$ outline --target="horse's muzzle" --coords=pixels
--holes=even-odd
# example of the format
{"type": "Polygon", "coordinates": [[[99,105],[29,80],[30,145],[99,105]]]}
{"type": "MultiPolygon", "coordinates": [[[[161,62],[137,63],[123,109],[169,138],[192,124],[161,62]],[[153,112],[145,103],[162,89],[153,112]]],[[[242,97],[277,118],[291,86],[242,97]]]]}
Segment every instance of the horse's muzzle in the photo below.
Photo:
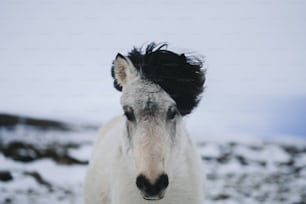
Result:
{"type": "Polygon", "coordinates": [[[136,180],[136,185],[138,188],[142,193],[144,199],[149,200],[159,200],[163,198],[164,196],[165,190],[168,186],[169,182],[168,177],[166,174],[162,174],[162,175],[158,177],[154,183],[152,183],[143,175],[138,176],[136,180]]]}

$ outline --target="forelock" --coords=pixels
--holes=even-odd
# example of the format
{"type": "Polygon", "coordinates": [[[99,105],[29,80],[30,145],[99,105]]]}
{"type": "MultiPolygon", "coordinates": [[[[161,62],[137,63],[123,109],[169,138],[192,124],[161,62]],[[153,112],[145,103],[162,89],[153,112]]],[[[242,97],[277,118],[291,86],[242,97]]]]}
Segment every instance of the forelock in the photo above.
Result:
{"type": "MultiPolygon", "coordinates": [[[[147,45],[145,49],[143,47],[139,48],[133,48],[127,55],[139,73],[143,80],[147,80],[159,85],[163,89],[170,95],[176,103],[178,109],[182,115],[189,114],[198,104],[201,98],[201,94],[204,90],[205,76],[205,70],[202,69],[203,63],[200,57],[194,56],[185,56],[185,54],[180,54],[167,50],[167,44],[157,44],[153,42],[147,45]]],[[[117,86],[118,84],[115,79],[114,84],[117,86]]],[[[121,87],[116,87],[119,91],[121,87]]]]}

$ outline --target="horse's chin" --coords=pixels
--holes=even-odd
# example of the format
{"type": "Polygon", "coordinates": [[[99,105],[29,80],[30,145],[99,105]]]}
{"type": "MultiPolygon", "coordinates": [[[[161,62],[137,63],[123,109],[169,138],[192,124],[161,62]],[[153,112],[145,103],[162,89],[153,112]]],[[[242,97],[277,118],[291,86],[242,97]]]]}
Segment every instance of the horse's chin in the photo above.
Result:
{"type": "Polygon", "coordinates": [[[162,193],[162,194],[154,196],[143,195],[145,194],[142,195],[143,199],[150,201],[155,201],[160,200],[164,198],[164,193],[162,193]]]}
{"type": "Polygon", "coordinates": [[[143,196],[143,199],[150,201],[155,201],[163,199],[163,195],[162,197],[158,196],[151,197],[143,196]]]}

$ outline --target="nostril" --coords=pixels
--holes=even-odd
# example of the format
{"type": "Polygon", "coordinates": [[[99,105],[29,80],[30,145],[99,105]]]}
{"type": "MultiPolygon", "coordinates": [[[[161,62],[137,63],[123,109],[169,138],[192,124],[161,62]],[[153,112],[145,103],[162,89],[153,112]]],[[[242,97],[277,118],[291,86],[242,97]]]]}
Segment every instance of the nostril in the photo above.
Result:
{"type": "Polygon", "coordinates": [[[159,183],[160,189],[162,190],[168,187],[169,183],[168,176],[166,174],[162,174],[164,175],[161,175],[157,181],[156,185],[157,184],[159,183]]]}
{"type": "Polygon", "coordinates": [[[146,178],[142,175],[141,175],[137,177],[136,182],[136,186],[137,186],[139,190],[144,191],[145,189],[145,182],[146,178]]]}

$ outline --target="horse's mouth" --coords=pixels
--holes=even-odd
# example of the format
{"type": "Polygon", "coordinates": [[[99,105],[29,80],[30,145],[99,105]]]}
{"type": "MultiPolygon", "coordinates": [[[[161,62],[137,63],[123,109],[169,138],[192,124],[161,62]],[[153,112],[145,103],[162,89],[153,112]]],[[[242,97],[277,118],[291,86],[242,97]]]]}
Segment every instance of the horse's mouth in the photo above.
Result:
{"type": "Polygon", "coordinates": [[[151,197],[153,196],[147,197],[149,196],[143,196],[144,199],[150,201],[155,201],[160,200],[165,196],[157,196],[151,197]]]}
{"type": "Polygon", "coordinates": [[[144,195],[142,195],[143,199],[150,201],[155,201],[160,200],[164,198],[164,193],[159,194],[154,196],[142,194],[144,195]]]}

